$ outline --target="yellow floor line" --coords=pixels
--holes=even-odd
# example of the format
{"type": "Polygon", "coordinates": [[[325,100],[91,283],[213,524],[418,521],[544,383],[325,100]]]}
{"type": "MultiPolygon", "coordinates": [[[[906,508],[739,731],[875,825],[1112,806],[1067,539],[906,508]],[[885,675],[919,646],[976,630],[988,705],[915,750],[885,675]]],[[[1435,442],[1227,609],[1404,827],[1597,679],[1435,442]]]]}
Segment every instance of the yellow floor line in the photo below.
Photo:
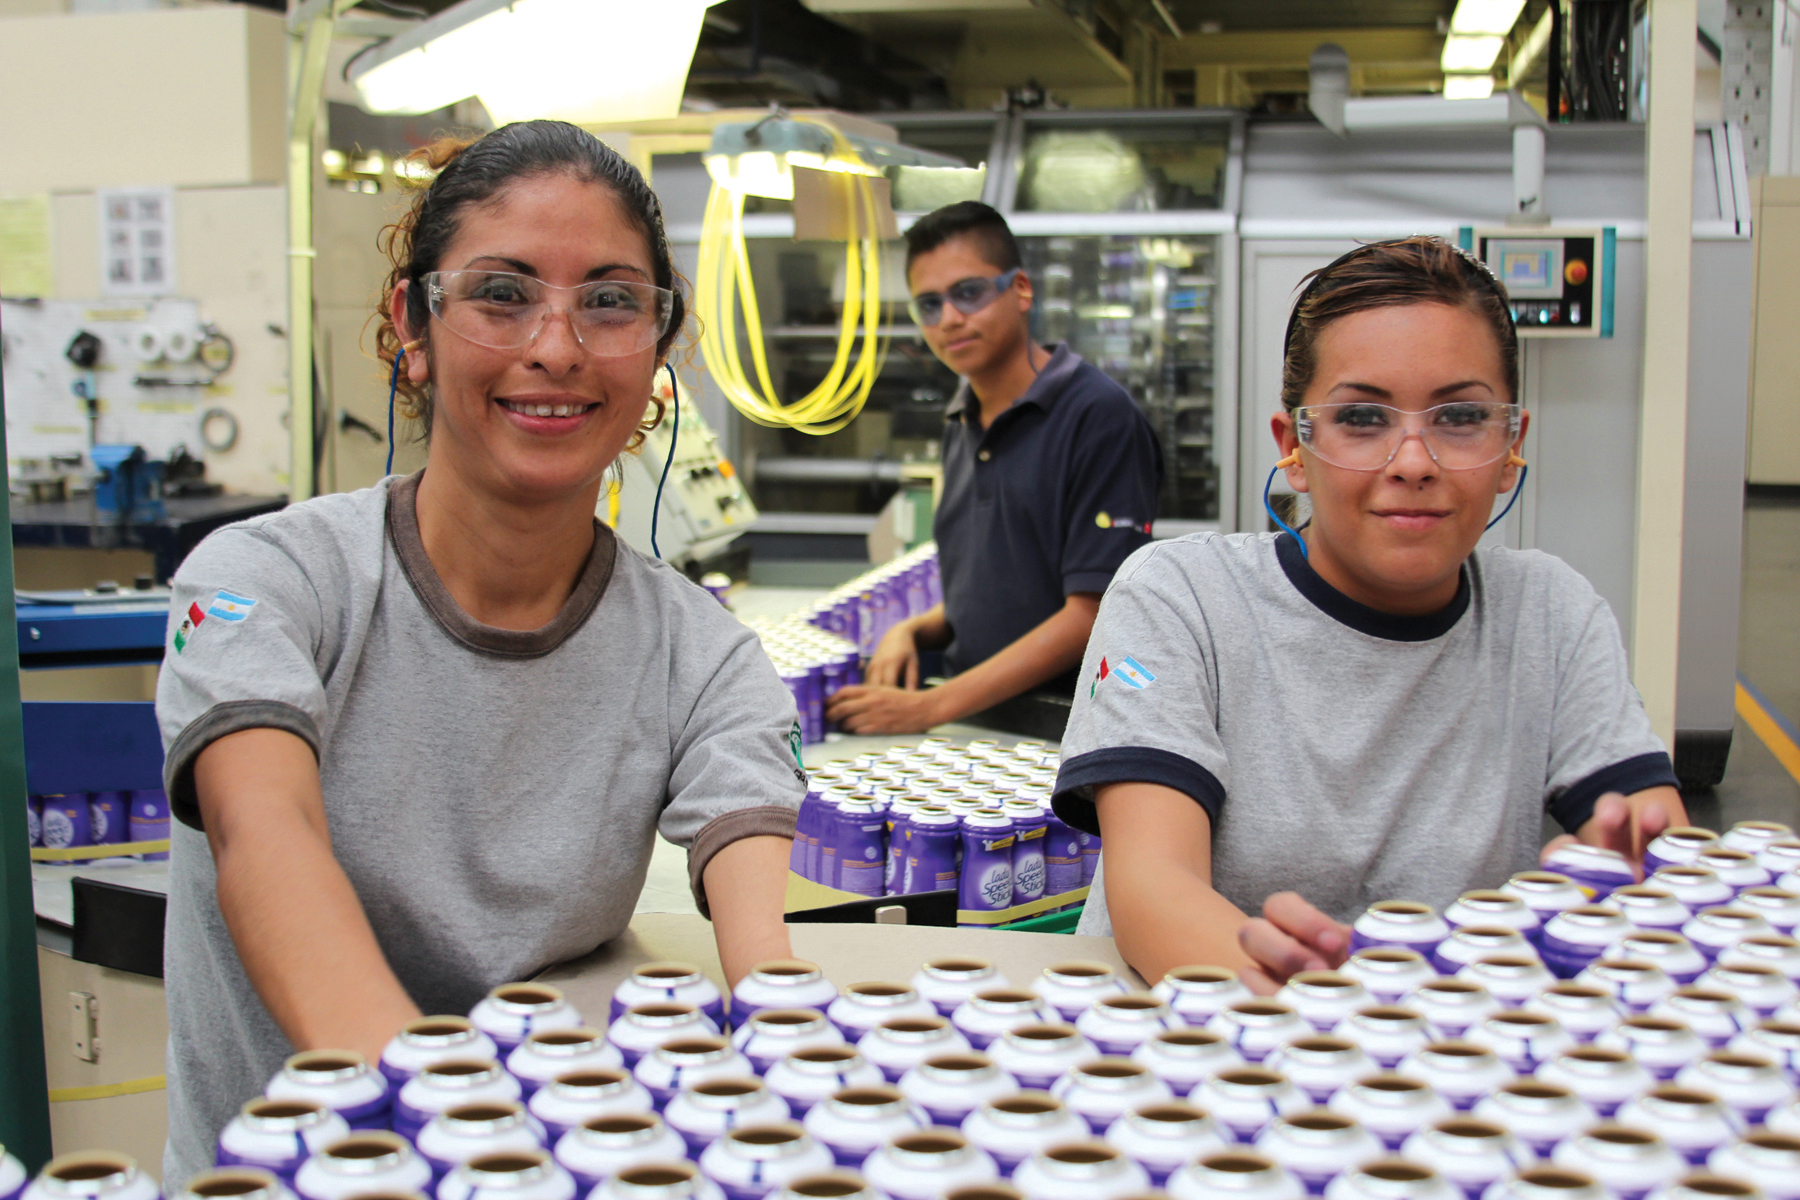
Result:
{"type": "Polygon", "coordinates": [[[1796,782],[1800,784],[1800,748],[1779,723],[1742,684],[1738,683],[1736,687],[1735,711],[1758,736],[1796,782]]]}
{"type": "Polygon", "coordinates": [[[118,1083],[54,1089],[49,1089],[48,1098],[52,1103],[94,1100],[163,1090],[166,1086],[166,1076],[158,1075],[118,1083]]]}

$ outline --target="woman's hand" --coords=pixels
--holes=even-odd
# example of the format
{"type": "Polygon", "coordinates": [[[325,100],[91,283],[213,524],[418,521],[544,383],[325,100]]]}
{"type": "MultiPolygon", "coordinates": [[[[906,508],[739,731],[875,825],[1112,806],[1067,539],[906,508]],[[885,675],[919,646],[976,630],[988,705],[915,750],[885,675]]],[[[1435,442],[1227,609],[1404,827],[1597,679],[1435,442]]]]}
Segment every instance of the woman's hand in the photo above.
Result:
{"type": "Polygon", "coordinates": [[[887,687],[902,687],[913,691],[919,687],[920,673],[917,625],[909,618],[894,625],[878,644],[864,671],[865,684],[887,687]]]}
{"type": "Polygon", "coordinates": [[[1343,963],[1349,952],[1351,928],[1334,921],[1293,891],[1273,894],[1264,903],[1263,917],[1247,920],[1237,934],[1240,946],[1256,964],[1253,969],[1241,972],[1247,985],[1258,994],[1271,994],[1293,975],[1307,970],[1334,970],[1343,963]]]}

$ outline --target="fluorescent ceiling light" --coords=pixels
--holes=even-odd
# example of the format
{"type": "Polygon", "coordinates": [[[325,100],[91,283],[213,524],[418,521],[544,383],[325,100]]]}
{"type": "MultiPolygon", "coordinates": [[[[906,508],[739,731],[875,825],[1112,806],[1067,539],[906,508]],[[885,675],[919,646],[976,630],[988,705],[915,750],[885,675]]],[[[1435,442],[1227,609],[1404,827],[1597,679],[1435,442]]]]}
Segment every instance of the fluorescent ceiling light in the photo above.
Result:
{"type": "Polygon", "coordinates": [[[1464,72],[1487,71],[1491,69],[1504,43],[1504,38],[1499,36],[1462,36],[1453,34],[1446,39],[1441,56],[1441,69],[1447,72],[1464,72]]]}
{"type": "Polygon", "coordinates": [[[356,58],[348,75],[369,111],[424,114],[477,95],[498,124],[536,118],[556,118],[584,124],[614,123],[676,116],[705,9],[718,0],[464,0],[356,58]]]}
{"type": "Polygon", "coordinates": [[[1504,36],[1509,33],[1518,20],[1524,6],[1524,0],[1458,0],[1450,25],[1451,34],[1504,36]]]}
{"type": "Polygon", "coordinates": [[[1494,87],[1494,80],[1491,74],[1447,74],[1444,81],[1443,95],[1445,99],[1456,100],[1485,99],[1492,95],[1494,87]]]}

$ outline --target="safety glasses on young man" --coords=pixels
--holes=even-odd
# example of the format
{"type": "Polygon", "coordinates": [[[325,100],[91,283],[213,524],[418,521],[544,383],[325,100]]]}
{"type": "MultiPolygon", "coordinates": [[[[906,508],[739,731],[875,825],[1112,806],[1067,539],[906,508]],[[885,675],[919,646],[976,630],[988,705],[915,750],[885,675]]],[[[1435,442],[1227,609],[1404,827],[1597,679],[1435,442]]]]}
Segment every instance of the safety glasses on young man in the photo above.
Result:
{"type": "Polygon", "coordinates": [[[1414,412],[1385,405],[1362,402],[1301,407],[1293,410],[1299,442],[1322,460],[1342,468],[1365,471],[1381,470],[1393,461],[1405,439],[1416,435],[1437,465],[1448,470],[1467,470],[1486,466],[1506,456],[1521,427],[1523,409],[1521,405],[1483,401],[1454,401],[1414,412]]]}
{"type": "Polygon", "coordinates": [[[655,345],[667,330],[673,311],[673,291],[647,284],[622,280],[600,280],[569,287],[549,285],[531,276],[509,272],[464,270],[429,272],[423,281],[430,312],[451,330],[472,343],[492,349],[516,349],[534,341],[554,314],[567,312],[576,340],[594,357],[624,357],[655,345]]]}
{"type": "Polygon", "coordinates": [[[909,310],[915,322],[922,327],[935,327],[941,321],[946,301],[965,315],[974,315],[989,306],[1001,293],[1010,288],[1021,269],[1015,268],[994,277],[970,277],[956,282],[943,292],[926,292],[912,297],[909,302],[909,310]]]}

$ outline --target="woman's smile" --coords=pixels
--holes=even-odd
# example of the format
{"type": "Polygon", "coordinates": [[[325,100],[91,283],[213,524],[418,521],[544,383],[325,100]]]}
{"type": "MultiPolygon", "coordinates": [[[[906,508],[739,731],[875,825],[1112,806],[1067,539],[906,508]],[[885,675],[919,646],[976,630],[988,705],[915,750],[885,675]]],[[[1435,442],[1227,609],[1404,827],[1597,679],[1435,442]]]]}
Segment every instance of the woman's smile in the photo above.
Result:
{"type": "Polygon", "coordinates": [[[496,397],[496,401],[516,426],[528,433],[544,435],[562,435],[576,431],[604,406],[603,402],[567,393],[545,393],[496,397]]]}

